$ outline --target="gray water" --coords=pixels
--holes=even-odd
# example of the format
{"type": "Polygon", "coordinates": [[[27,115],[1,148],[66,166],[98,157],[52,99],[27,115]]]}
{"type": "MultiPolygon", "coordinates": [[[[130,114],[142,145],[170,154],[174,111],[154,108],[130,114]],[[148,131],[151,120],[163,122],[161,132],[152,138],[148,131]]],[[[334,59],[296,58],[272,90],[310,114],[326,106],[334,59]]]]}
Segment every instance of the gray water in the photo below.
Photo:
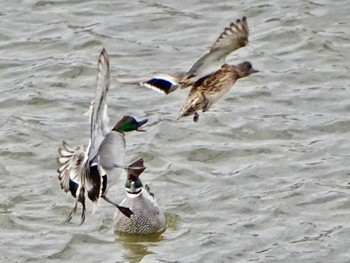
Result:
{"type": "MultiPolygon", "coordinates": [[[[350,204],[349,195],[350,101],[349,90],[350,2],[346,0],[280,1],[208,1],[161,1],[93,0],[89,1],[1,0],[0,5],[0,59],[1,97],[0,140],[1,144],[0,167],[0,262],[270,262],[350,262],[350,204]],[[117,235],[111,231],[114,208],[103,202],[93,216],[90,202],[85,223],[79,227],[79,214],[68,224],[65,219],[73,205],[71,197],[60,189],[56,171],[57,149],[63,139],[76,146],[88,143],[89,127],[85,113],[94,94],[97,58],[102,46],[109,50],[112,79],[108,100],[111,124],[126,114],[149,119],[146,133],[134,133],[127,136],[127,162],[143,156],[147,169],[143,175],[143,182],[149,184],[167,215],[167,230],[160,236],[143,238],[117,235]],[[188,70],[199,56],[204,54],[225,26],[243,15],[247,15],[250,28],[250,44],[229,57],[228,61],[233,64],[248,60],[261,72],[238,81],[230,92],[209,111],[201,115],[199,123],[193,123],[191,118],[175,119],[189,91],[180,90],[168,96],[163,96],[136,85],[117,83],[119,77],[136,77],[175,69],[188,70]]],[[[111,199],[121,201],[124,195],[122,175],[119,183],[112,190],[111,199]]]]}

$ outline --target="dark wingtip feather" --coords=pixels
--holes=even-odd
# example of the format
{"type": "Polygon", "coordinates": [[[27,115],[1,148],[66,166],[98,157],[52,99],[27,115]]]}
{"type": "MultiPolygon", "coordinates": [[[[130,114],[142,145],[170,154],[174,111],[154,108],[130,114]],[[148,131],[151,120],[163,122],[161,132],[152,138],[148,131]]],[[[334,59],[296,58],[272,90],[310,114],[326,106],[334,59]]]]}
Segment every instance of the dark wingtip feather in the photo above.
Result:
{"type": "Polygon", "coordinates": [[[177,85],[166,79],[158,78],[153,78],[145,82],[141,82],[140,84],[145,87],[158,92],[164,95],[167,95],[177,89],[177,85]]]}
{"type": "Polygon", "coordinates": [[[100,53],[99,63],[100,61],[101,63],[101,57],[108,57],[108,55],[107,50],[103,47],[100,53]]]}
{"type": "Polygon", "coordinates": [[[118,208],[123,214],[129,218],[134,214],[128,207],[118,206],[118,208]]]}
{"type": "Polygon", "coordinates": [[[132,181],[135,181],[139,176],[145,169],[144,165],[144,161],[143,158],[140,158],[132,164],[128,166],[127,172],[128,174],[128,179],[132,181]]]}

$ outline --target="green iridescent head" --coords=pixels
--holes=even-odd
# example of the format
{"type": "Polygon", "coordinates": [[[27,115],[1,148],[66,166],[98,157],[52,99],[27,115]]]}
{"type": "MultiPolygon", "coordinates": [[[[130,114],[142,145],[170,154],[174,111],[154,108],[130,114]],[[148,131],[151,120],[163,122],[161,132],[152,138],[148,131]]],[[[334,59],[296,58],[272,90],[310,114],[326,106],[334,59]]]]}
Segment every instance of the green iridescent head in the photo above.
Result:
{"type": "Polygon", "coordinates": [[[137,194],[141,192],[143,186],[142,182],[139,178],[139,176],[145,169],[143,162],[143,159],[141,158],[129,166],[127,172],[128,174],[125,186],[126,189],[129,194],[137,194]]]}
{"type": "Polygon", "coordinates": [[[139,128],[141,127],[141,126],[148,122],[148,119],[141,120],[139,123],[135,118],[134,118],[131,116],[123,116],[122,119],[119,120],[112,130],[115,131],[122,133],[128,132],[131,131],[145,131],[139,128]]]}

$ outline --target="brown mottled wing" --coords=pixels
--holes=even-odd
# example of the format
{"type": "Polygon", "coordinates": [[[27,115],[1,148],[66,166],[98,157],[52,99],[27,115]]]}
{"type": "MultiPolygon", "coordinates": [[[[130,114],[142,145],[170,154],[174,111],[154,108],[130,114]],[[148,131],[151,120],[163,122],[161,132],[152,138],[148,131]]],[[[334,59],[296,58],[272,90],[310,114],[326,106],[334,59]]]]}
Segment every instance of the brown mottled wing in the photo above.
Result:
{"type": "Polygon", "coordinates": [[[185,79],[192,78],[195,76],[202,77],[218,70],[225,62],[225,58],[234,51],[238,49],[247,45],[248,41],[249,31],[246,16],[241,19],[237,19],[235,23],[231,23],[230,26],[225,28],[218,38],[211,47],[209,52],[200,58],[191,68],[186,75],[185,79]]]}
{"type": "Polygon", "coordinates": [[[211,74],[200,79],[194,83],[189,95],[190,96],[194,93],[203,93],[209,96],[212,94],[216,94],[221,92],[223,90],[227,89],[227,87],[231,87],[235,82],[238,78],[238,74],[234,68],[235,67],[224,64],[221,69],[211,74]]]}
{"type": "Polygon", "coordinates": [[[236,19],[236,23],[231,23],[229,27],[226,27],[212,46],[209,53],[213,53],[216,56],[227,56],[231,53],[240,48],[246,46],[248,42],[249,30],[246,17],[244,17],[240,20],[241,19],[236,19]]]}
{"type": "Polygon", "coordinates": [[[237,72],[234,67],[224,64],[221,69],[211,74],[200,79],[194,83],[192,88],[180,112],[180,117],[184,116],[188,116],[199,110],[207,111],[211,106],[224,95],[226,94],[229,89],[233,86],[235,82],[238,78],[237,72]]]}
{"type": "MultiPolygon", "coordinates": [[[[192,115],[193,114],[197,111],[205,107],[207,107],[208,103],[207,100],[203,94],[199,92],[193,92],[192,94],[191,91],[180,111],[179,118],[192,115]]],[[[194,89],[190,90],[192,91],[194,89]]]]}

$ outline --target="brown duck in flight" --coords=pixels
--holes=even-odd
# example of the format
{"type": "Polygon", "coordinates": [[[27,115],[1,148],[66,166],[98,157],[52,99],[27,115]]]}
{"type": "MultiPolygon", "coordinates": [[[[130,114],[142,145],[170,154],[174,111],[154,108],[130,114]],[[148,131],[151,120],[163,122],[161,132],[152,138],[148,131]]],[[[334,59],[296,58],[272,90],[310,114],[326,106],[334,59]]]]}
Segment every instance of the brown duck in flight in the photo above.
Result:
{"type": "Polygon", "coordinates": [[[180,112],[179,118],[195,114],[194,121],[198,121],[198,110],[206,111],[218,100],[226,94],[238,79],[249,75],[258,71],[253,68],[250,62],[246,62],[236,65],[229,65],[225,63],[226,57],[236,50],[247,45],[248,41],[249,31],[246,16],[241,19],[237,19],[235,23],[232,22],[229,27],[226,27],[212,46],[207,54],[198,59],[187,73],[181,72],[174,74],[162,74],[154,77],[140,84],[168,95],[178,87],[183,88],[192,87],[187,99],[180,112]]]}

